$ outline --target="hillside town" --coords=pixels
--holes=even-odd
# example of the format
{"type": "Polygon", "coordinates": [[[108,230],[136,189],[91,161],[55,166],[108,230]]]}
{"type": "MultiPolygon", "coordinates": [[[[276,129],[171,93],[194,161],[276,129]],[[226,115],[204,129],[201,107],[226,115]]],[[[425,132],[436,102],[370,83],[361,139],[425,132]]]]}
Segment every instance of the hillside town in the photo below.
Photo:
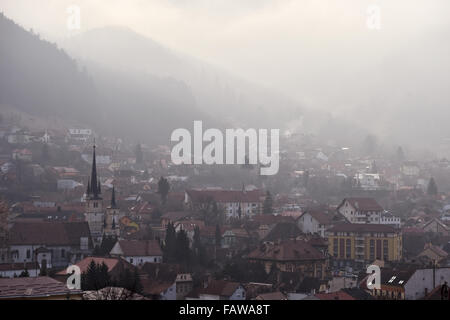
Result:
{"type": "Polygon", "coordinates": [[[169,144],[151,148],[144,144],[101,135],[89,128],[35,131],[3,119],[0,125],[0,299],[173,300],[436,300],[448,299],[450,275],[450,179],[450,161],[446,159],[421,161],[413,160],[399,146],[389,158],[369,149],[364,156],[350,148],[325,145],[315,141],[314,136],[284,135],[280,145],[280,173],[270,177],[260,176],[258,166],[248,164],[223,166],[205,165],[174,165],[171,161],[169,144]],[[369,288],[367,267],[375,265],[381,269],[379,289],[369,288]],[[74,288],[67,285],[72,265],[81,270],[81,288],[74,288]]]}

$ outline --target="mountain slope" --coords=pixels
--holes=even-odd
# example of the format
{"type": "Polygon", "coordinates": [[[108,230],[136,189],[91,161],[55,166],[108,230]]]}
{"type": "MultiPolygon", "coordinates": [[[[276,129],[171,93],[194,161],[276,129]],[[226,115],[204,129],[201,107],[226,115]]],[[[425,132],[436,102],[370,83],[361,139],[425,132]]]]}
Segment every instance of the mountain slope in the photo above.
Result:
{"type": "Polygon", "coordinates": [[[124,73],[117,69],[107,68],[86,64],[81,68],[79,64],[55,45],[40,39],[39,36],[25,30],[0,14],[0,104],[12,106],[22,111],[41,116],[60,116],[65,119],[89,125],[101,133],[124,137],[152,144],[162,143],[166,144],[170,143],[170,134],[177,127],[192,127],[192,121],[196,119],[210,119],[196,108],[196,103],[188,87],[179,81],[146,74],[124,73]]]}

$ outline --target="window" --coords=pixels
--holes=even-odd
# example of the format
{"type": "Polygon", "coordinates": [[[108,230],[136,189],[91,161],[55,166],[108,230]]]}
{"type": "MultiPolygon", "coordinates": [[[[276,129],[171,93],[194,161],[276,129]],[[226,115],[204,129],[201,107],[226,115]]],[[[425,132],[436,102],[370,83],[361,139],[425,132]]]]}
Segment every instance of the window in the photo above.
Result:
{"type": "Polygon", "coordinates": [[[384,261],[388,261],[389,257],[388,240],[383,240],[383,259],[384,261]]]}
{"type": "Polygon", "coordinates": [[[31,251],[29,248],[26,253],[26,258],[29,259],[31,258],[31,251]]]}
{"type": "Polygon", "coordinates": [[[372,238],[372,240],[370,240],[370,260],[374,260],[375,258],[375,242],[372,238]]]}
{"type": "Polygon", "coordinates": [[[133,258],[130,258],[130,263],[133,263],[133,258]]]}
{"type": "Polygon", "coordinates": [[[349,259],[351,258],[351,241],[350,239],[346,239],[346,258],[349,259]]]}
{"type": "Polygon", "coordinates": [[[80,249],[83,250],[87,250],[88,248],[88,237],[80,237],[80,249]]]}
{"type": "Polygon", "coordinates": [[[61,257],[64,258],[65,258],[65,249],[61,249],[61,257]]]}
{"type": "Polygon", "coordinates": [[[338,239],[334,238],[333,243],[333,253],[334,257],[337,257],[338,255],[338,239]]]}

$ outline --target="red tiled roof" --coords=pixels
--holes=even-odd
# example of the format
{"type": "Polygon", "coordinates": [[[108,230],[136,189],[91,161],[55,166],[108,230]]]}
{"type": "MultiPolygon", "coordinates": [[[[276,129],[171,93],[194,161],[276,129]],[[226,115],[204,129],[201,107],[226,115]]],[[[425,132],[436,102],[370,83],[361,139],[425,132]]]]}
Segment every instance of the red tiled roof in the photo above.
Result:
{"type": "Polygon", "coordinates": [[[0,264],[0,271],[8,271],[25,270],[23,269],[32,270],[39,270],[40,268],[38,263],[36,262],[28,262],[24,263],[4,263],[0,264]]]}
{"type": "Polygon", "coordinates": [[[230,297],[237,290],[240,285],[239,283],[235,282],[228,281],[222,280],[213,280],[209,283],[208,287],[203,289],[198,292],[198,294],[204,294],[222,296],[226,297],[230,297]]]}
{"type": "Polygon", "coordinates": [[[360,211],[382,211],[383,209],[374,198],[366,198],[360,197],[362,198],[357,197],[359,198],[345,198],[341,204],[340,206],[344,204],[346,200],[347,201],[356,209],[360,211]]]}
{"type": "Polygon", "coordinates": [[[10,237],[9,242],[13,245],[29,245],[33,244],[52,245],[57,245],[80,246],[80,237],[86,237],[90,240],[90,230],[87,222],[72,222],[68,223],[64,222],[19,222],[14,224],[10,231],[10,237]]]}
{"type": "Polygon", "coordinates": [[[336,291],[338,292],[328,293],[323,293],[315,294],[315,297],[321,300],[356,300],[355,298],[348,294],[342,291],[336,291]]]}
{"type": "MultiPolygon", "coordinates": [[[[75,264],[80,268],[80,270],[82,273],[87,271],[91,261],[93,261],[97,264],[102,265],[100,264],[105,263],[108,268],[108,272],[112,272],[110,271],[115,268],[118,263],[120,263],[120,258],[114,258],[92,257],[87,257],[75,264]]],[[[67,275],[66,269],[63,270],[57,273],[57,275],[67,275]]]]}
{"type": "Polygon", "coordinates": [[[276,244],[265,244],[259,245],[261,246],[250,253],[246,256],[250,259],[262,260],[287,261],[322,260],[320,259],[325,259],[324,255],[319,251],[304,241],[300,240],[289,240],[276,244]]]}
{"type": "Polygon", "coordinates": [[[22,278],[10,278],[0,279],[0,299],[23,298],[44,297],[48,297],[60,295],[75,294],[79,294],[82,292],[78,290],[69,290],[65,284],[49,277],[24,277],[22,278]]]}
{"type": "Polygon", "coordinates": [[[305,214],[309,214],[310,215],[319,222],[319,223],[324,225],[331,224],[333,220],[332,221],[332,216],[329,215],[319,210],[309,209],[305,211],[305,212],[302,216],[305,214]]]}
{"type": "Polygon", "coordinates": [[[124,254],[124,256],[162,256],[162,252],[160,244],[157,240],[119,240],[118,243],[124,254]]]}

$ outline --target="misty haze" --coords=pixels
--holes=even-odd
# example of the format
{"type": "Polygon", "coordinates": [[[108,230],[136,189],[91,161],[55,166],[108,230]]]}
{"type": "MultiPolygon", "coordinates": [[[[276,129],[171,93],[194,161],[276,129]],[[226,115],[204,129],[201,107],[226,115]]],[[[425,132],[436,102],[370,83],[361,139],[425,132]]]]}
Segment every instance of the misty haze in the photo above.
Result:
{"type": "Polygon", "coordinates": [[[59,0],[2,0],[0,4],[0,300],[179,300],[171,312],[179,316],[274,315],[271,300],[449,300],[450,262],[450,37],[450,4],[447,0],[347,1],[319,0],[182,0],[117,1],[59,0]],[[205,300],[236,300],[250,304],[226,305],[218,311],[198,302],[205,300]]]}

